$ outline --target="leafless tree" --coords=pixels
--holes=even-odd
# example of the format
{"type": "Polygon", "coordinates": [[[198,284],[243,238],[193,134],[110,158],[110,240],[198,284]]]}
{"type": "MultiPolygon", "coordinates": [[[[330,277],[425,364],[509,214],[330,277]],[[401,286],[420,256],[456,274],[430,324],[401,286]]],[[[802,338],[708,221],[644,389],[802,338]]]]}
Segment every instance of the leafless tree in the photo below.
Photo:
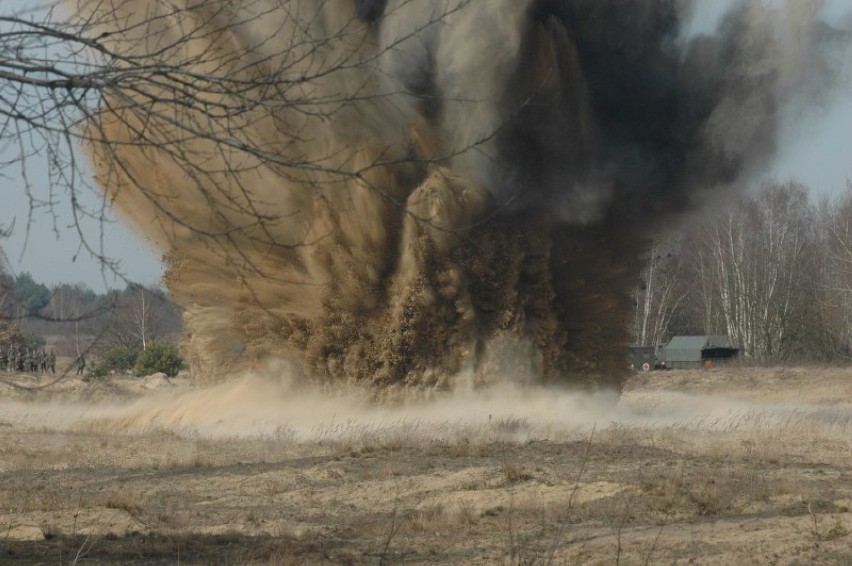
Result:
{"type": "MultiPolygon", "coordinates": [[[[142,11],[138,3],[126,0],[71,0],[0,16],[0,119],[0,143],[17,149],[5,166],[19,166],[32,214],[41,209],[52,209],[62,197],[70,201],[76,227],[86,216],[105,223],[113,200],[128,197],[112,191],[94,208],[85,208],[83,191],[101,192],[90,185],[80,147],[94,151],[97,160],[109,160],[109,166],[98,165],[101,180],[116,188],[106,177],[122,176],[121,189],[141,196],[138,202],[199,237],[225,242],[247,233],[264,244],[275,239],[268,228],[299,210],[281,211],[267,205],[256,188],[247,186],[240,176],[268,168],[298,182],[333,183],[356,179],[400,206],[401,200],[370,181],[370,170],[397,161],[411,161],[409,153],[394,155],[389,147],[378,160],[347,166],[355,148],[341,155],[337,148],[315,151],[327,141],[314,139],[311,127],[322,121],[347,119],[357,103],[400,95],[386,85],[356,84],[358,73],[398,46],[433,27],[468,4],[465,0],[447,1],[428,18],[375,52],[360,31],[367,25],[352,14],[341,14],[320,27],[314,19],[328,19],[333,2],[274,2],[251,0],[236,5],[231,0],[159,4],[142,11]],[[146,151],[180,170],[197,197],[149,182],[127,153],[146,151]],[[205,227],[180,205],[167,209],[162,202],[172,195],[208,206],[213,221],[205,227]],[[47,187],[34,187],[29,170],[35,163],[44,164],[51,179],[47,187]],[[273,140],[276,129],[287,133],[285,142],[273,140]],[[277,27],[269,29],[264,20],[272,17],[277,27]],[[230,40],[237,35],[244,45],[230,40]]],[[[90,242],[78,227],[82,247],[111,268],[117,265],[103,253],[102,242],[90,242]]],[[[169,237],[180,228],[161,225],[169,237]]],[[[494,131],[484,133],[475,143],[484,143],[494,131]]],[[[282,246],[301,244],[294,242],[272,242],[282,246]]]]}
{"type": "Polygon", "coordinates": [[[634,341],[635,345],[654,346],[662,344],[670,337],[670,324],[674,315],[680,308],[687,294],[684,278],[684,260],[680,243],[676,237],[669,240],[658,242],[652,247],[643,274],[643,281],[635,291],[636,313],[634,324],[634,341]]]}
{"type": "Polygon", "coordinates": [[[744,355],[759,360],[778,360],[790,356],[794,336],[800,337],[799,330],[808,306],[810,288],[809,259],[814,245],[813,212],[803,186],[792,183],[784,184],[766,183],[754,197],[744,199],[728,213],[702,228],[699,247],[695,252],[696,270],[699,275],[705,314],[706,332],[716,334],[728,334],[741,348],[744,355]]]}
{"type": "Polygon", "coordinates": [[[814,296],[814,301],[818,310],[818,320],[822,331],[815,341],[815,348],[827,359],[848,359],[852,354],[852,182],[845,193],[830,201],[826,200],[820,208],[817,225],[820,236],[816,267],[813,276],[820,282],[818,291],[814,296]]]}
{"type": "Polygon", "coordinates": [[[151,332],[152,320],[151,322],[152,313],[151,302],[143,286],[138,292],[136,303],[131,312],[132,320],[137,330],[137,333],[143,350],[147,349],[148,338],[151,332]]]}
{"type": "MultiPolygon", "coordinates": [[[[431,226],[437,243],[488,219],[456,210],[499,210],[518,196],[458,187],[439,166],[455,159],[494,160],[494,138],[507,124],[488,115],[495,107],[491,81],[467,94],[421,92],[386,72],[400,53],[422,49],[442,24],[471,4],[468,0],[434,2],[398,1],[386,16],[395,22],[380,39],[371,27],[371,2],[232,0],[143,3],[124,0],[68,0],[65,18],[57,7],[0,17],[0,79],[0,117],[4,117],[0,140],[19,149],[13,163],[21,168],[31,210],[52,209],[61,197],[70,201],[82,249],[116,272],[120,266],[104,252],[103,242],[89,242],[80,226],[85,217],[103,223],[115,202],[126,220],[167,254],[167,284],[186,307],[190,327],[217,319],[221,328],[193,333],[188,348],[203,352],[232,351],[233,325],[243,333],[262,324],[290,333],[294,317],[273,312],[284,294],[313,296],[350,261],[362,265],[368,279],[389,271],[386,253],[357,248],[401,247],[392,241],[406,227],[405,238],[413,238],[420,226],[431,226]],[[472,112],[489,118],[457,140],[435,135],[414,107],[427,106],[440,95],[457,121],[472,112]],[[82,193],[95,190],[82,173],[88,159],[93,165],[97,182],[106,189],[97,206],[87,209],[82,193]],[[263,320],[234,321],[235,315],[218,311],[239,303],[260,306],[263,320]],[[35,158],[45,160],[50,182],[45,193],[33,185],[28,169],[35,158]],[[321,266],[331,247],[345,250],[340,259],[321,266]],[[230,282],[212,294],[205,285],[213,280],[230,282]],[[411,201],[408,196],[425,181],[432,181],[411,201]],[[418,12],[409,22],[396,14],[418,12]],[[193,344],[203,336],[217,343],[193,344]]],[[[541,86],[533,83],[512,112],[521,110],[541,86]]],[[[301,316],[316,310],[320,300],[295,311],[301,316]]],[[[203,371],[222,370],[215,362],[203,371]]],[[[373,290],[351,300],[366,300],[373,290]]]]}

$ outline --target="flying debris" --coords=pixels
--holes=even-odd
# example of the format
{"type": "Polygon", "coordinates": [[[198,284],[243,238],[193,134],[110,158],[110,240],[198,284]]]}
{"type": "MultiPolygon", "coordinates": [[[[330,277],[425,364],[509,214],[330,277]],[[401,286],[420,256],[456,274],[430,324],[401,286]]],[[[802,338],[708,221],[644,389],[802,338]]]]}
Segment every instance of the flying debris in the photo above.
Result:
{"type": "Polygon", "coordinates": [[[185,310],[188,354],[197,380],[214,383],[272,358],[293,361],[307,382],[365,384],[380,393],[444,390],[507,379],[594,389],[623,387],[632,290],[650,237],[716,195],[739,189],[773,154],[781,107],[817,66],[818,1],[734,3],[713,35],[688,36],[692,2],[677,0],[290,0],[125,1],[76,0],[78,18],[92,26],[111,65],[128,76],[105,92],[101,114],[89,124],[90,150],[100,183],[129,222],[162,249],[168,261],[166,285],[185,310]]]}

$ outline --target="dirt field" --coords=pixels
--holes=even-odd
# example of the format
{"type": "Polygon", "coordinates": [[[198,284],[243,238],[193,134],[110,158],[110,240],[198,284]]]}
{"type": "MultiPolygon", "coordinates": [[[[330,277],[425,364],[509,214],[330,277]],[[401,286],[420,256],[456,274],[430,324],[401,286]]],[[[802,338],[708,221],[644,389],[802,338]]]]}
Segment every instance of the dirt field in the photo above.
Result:
{"type": "MultiPolygon", "coordinates": [[[[0,564],[851,564],[852,553],[852,369],[728,369],[638,374],[620,401],[506,387],[487,394],[469,393],[393,409],[373,407],[357,396],[296,392],[281,379],[253,377],[211,390],[197,390],[183,380],[121,378],[93,385],[70,379],[38,393],[0,384],[0,564]]],[[[38,378],[5,376],[19,385],[36,386],[38,378]]]]}

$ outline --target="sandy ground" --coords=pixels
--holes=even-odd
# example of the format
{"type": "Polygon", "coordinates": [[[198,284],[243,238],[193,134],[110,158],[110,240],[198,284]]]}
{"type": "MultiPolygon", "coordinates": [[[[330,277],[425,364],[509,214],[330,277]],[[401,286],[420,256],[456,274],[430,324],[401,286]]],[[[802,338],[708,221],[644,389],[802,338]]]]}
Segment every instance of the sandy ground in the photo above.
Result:
{"type": "Polygon", "coordinates": [[[23,390],[45,382],[37,377],[6,375],[0,387],[0,564],[851,564],[852,548],[852,369],[809,368],[757,369],[733,368],[637,374],[621,399],[505,387],[391,408],[377,407],[357,395],[296,390],[275,370],[210,389],[195,389],[186,379],[122,378],[91,384],[69,378],[45,390],[23,390]]]}

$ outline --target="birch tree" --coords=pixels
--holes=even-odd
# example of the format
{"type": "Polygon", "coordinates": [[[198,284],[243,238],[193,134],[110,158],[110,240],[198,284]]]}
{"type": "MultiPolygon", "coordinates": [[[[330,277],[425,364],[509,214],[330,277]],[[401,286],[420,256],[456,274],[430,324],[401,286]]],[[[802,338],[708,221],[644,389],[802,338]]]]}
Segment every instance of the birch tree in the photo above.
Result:
{"type": "Polygon", "coordinates": [[[753,197],[741,199],[733,209],[702,228],[695,254],[696,270],[701,281],[702,302],[705,307],[705,331],[710,334],[728,334],[747,357],[763,361],[789,358],[795,349],[794,337],[802,334],[807,309],[808,267],[814,244],[814,235],[811,228],[814,213],[803,186],[795,183],[766,183],[753,197]]]}
{"type": "Polygon", "coordinates": [[[820,342],[824,355],[830,359],[838,355],[848,359],[852,356],[852,181],[847,186],[847,191],[835,201],[824,204],[819,225],[822,237],[821,248],[824,252],[820,258],[819,278],[821,285],[820,293],[816,297],[820,320],[824,326],[824,334],[820,342]]]}
{"type": "Polygon", "coordinates": [[[151,331],[152,319],[152,308],[150,299],[145,288],[140,286],[136,294],[135,304],[130,308],[130,316],[138,339],[143,351],[147,349],[149,335],[151,331]]]}
{"type": "Polygon", "coordinates": [[[656,346],[666,341],[670,334],[670,324],[686,295],[686,289],[684,284],[683,261],[680,242],[675,240],[656,242],[652,248],[643,272],[643,280],[635,292],[636,315],[634,320],[633,339],[634,344],[642,346],[656,346]]]}

